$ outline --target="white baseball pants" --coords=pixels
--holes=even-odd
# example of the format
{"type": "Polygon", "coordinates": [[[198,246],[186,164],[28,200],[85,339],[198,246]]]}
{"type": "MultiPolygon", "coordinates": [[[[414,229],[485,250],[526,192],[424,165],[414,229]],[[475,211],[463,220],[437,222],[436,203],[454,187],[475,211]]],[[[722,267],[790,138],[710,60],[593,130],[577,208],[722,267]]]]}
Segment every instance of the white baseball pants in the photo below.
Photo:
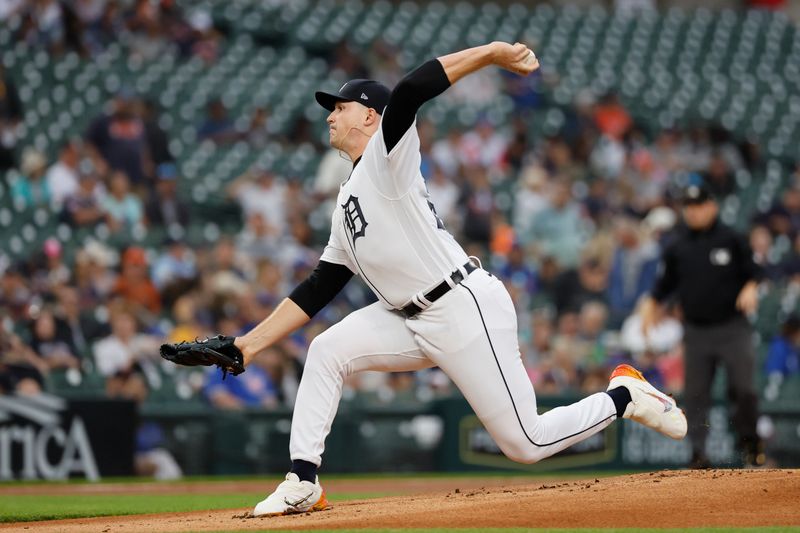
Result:
{"type": "Polygon", "coordinates": [[[535,392],[522,363],[518,346],[516,313],[511,300],[501,281],[479,268],[460,284],[413,318],[409,319],[376,303],[356,311],[315,338],[310,346],[295,405],[290,440],[291,460],[304,460],[320,465],[325,441],[338,407],[345,377],[359,371],[409,371],[438,366],[453,380],[501,450],[512,460],[523,463],[534,463],[551,455],[604,429],[617,417],[613,400],[606,393],[596,393],[574,404],[553,409],[542,415],[537,413],[535,392]]]}

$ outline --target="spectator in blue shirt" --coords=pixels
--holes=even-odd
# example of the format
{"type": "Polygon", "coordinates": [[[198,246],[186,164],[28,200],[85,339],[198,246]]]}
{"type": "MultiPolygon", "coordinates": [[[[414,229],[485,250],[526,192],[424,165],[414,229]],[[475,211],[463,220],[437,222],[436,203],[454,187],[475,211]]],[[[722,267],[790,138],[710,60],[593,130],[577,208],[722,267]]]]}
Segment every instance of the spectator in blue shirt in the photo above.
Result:
{"type": "Polygon", "coordinates": [[[765,364],[765,373],[769,376],[775,374],[779,374],[785,376],[796,374],[800,371],[800,358],[798,355],[798,345],[800,345],[800,316],[794,315],[790,315],[786,320],[782,326],[781,332],[773,338],[769,346],[767,357],[765,364]]]}
{"type": "Polygon", "coordinates": [[[633,219],[621,217],[615,221],[615,246],[609,275],[608,294],[608,299],[611,315],[610,320],[613,327],[620,327],[625,318],[633,312],[637,302],[655,283],[659,262],[659,249],[656,243],[645,239],[641,233],[637,224],[633,219]]]}
{"type": "Polygon", "coordinates": [[[130,229],[142,224],[144,220],[144,212],[141,200],[138,196],[130,191],[130,184],[127,175],[122,171],[114,171],[111,176],[109,193],[103,198],[102,207],[108,216],[107,219],[113,232],[125,228],[130,229]]]}
{"type": "Polygon", "coordinates": [[[47,167],[47,162],[45,156],[34,148],[26,148],[22,153],[21,175],[11,183],[11,195],[15,204],[28,208],[37,206],[48,205],[51,197],[48,183],[44,178],[44,174],[47,167]]]}
{"type": "Polygon", "coordinates": [[[151,277],[155,286],[161,294],[165,305],[171,306],[180,296],[195,286],[198,280],[198,271],[195,253],[184,242],[169,238],[165,242],[164,249],[152,266],[151,277]]]}
{"type": "Polygon", "coordinates": [[[165,290],[168,286],[174,283],[185,280],[191,280],[195,278],[197,274],[197,269],[194,252],[183,242],[175,239],[168,238],[164,243],[165,247],[162,253],[155,262],[152,268],[151,276],[156,287],[161,291],[165,290]]]}
{"type": "Polygon", "coordinates": [[[798,355],[798,347],[800,343],[800,316],[792,313],[783,324],[780,333],[774,337],[770,343],[764,368],[767,378],[767,382],[764,391],[765,400],[772,401],[778,399],[781,387],[785,378],[800,373],[800,355],[798,355]]]}
{"type": "Polygon", "coordinates": [[[537,213],[529,227],[522,237],[524,243],[534,242],[541,247],[542,254],[554,256],[562,267],[571,268],[578,264],[580,252],[586,239],[586,227],[579,205],[573,200],[571,186],[566,178],[559,178],[552,183],[549,206],[537,213]]]}
{"type": "Polygon", "coordinates": [[[198,139],[203,140],[208,139],[218,143],[234,142],[237,138],[237,133],[234,127],[234,123],[229,117],[226,109],[221,99],[215,98],[208,103],[207,108],[207,117],[199,126],[197,130],[198,139]]]}
{"type": "Polygon", "coordinates": [[[94,148],[112,169],[124,171],[135,189],[145,184],[147,162],[149,158],[147,140],[145,133],[145,126],[141,116],[141,103],[129,89],[123,89],[114,98],[112,102],[112,112],[108,114],[102,114],[91,122],[86,134],[86,138],[90,146],[94,148]]]}
{"type": "Polygon", "coordinates": [[[507,258],[498,268],[498,276],[504,281],[512,285],[530,295],[536,293],[536,273],[532,267],[526,262],[525,254],[520,244],[515,242],[512,246],[507,258]]]}
{"type": "Polygon", "coordinates": [[[262,361],[273,359],[266,354],[258,358],[248,367],[246,372],[238,376],[228,376],[224,380],[221,372],[216,367],[208,371],[208,380],[203,391],[204,396],[214,407],[222,409],[238,409],[258,407],[273,408],[278,406],[279,390],[271,374],[264,367],[262,361]]]}

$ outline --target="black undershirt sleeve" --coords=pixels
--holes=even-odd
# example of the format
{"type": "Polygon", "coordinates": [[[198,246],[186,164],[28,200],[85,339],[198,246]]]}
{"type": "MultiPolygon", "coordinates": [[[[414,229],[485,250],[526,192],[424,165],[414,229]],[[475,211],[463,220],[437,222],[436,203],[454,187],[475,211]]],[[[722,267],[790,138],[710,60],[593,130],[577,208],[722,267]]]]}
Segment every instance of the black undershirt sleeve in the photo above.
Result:
{"type": "Polygon", "coordinates": [[[382,129],[387,152],[391,151],[412,124],[418,110],[424,103],[440,94],[450,87],[450,83],[442,65],[437,59],[432,59],[408,74],[400,81],[391,93],[382,121],[382,129]]]}
{"type": "Polygon", "coordinates": [[[320,260],[313,272],[290,293],[289,298],[303,310],[311,318],[329,303],[341,290],[353,276],[353,272],[345,266],[320,260]]]}

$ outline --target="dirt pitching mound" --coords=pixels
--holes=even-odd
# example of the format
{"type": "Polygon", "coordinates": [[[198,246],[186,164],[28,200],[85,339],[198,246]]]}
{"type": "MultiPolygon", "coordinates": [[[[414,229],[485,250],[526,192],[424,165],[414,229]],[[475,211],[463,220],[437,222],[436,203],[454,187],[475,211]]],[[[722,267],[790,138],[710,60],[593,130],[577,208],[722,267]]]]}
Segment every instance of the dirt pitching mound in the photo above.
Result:
{"type": "MultiPolygon", "coordinates": [[[[489,527],[667,527],[800,525],[800,470],[708,470],[704,471],[666,471],[608,478],[492,487],[461,489],[459,481],[452,481],[452,488],[422,494],[340,503],[325,512],[274,518],[248,518],[249,509],[82,519],[0,525],[0,531],[9,530],[47,532],[129,532],[152,531],[164,532],[293,529],[464,527],[476,528],[489,527]]],[[[365,481],[361,489],[370,490],[370,481],[365,481]]]]}

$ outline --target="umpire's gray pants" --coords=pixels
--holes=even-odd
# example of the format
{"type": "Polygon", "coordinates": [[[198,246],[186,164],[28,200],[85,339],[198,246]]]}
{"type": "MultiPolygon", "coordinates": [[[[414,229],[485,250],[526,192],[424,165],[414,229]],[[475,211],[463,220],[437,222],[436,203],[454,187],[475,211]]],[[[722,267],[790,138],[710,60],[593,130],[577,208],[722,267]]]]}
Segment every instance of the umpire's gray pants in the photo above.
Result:
{"type": "Polygon", "coordinates": [[[752,329],[745,317],[738,317],[725,323],[707,326],[686,325],[685,336],[685,403],[689,434],[694,454],[705,455],[705,444],[709,426],[708,417],[711,401],[712,385],[717,367],[723,364],[727,375],[728,396],[734,407],[732,420],[739,439],[740,448],[756,440],[757,400],[754,385],[755,355],[752,340],[752,329]]]}

